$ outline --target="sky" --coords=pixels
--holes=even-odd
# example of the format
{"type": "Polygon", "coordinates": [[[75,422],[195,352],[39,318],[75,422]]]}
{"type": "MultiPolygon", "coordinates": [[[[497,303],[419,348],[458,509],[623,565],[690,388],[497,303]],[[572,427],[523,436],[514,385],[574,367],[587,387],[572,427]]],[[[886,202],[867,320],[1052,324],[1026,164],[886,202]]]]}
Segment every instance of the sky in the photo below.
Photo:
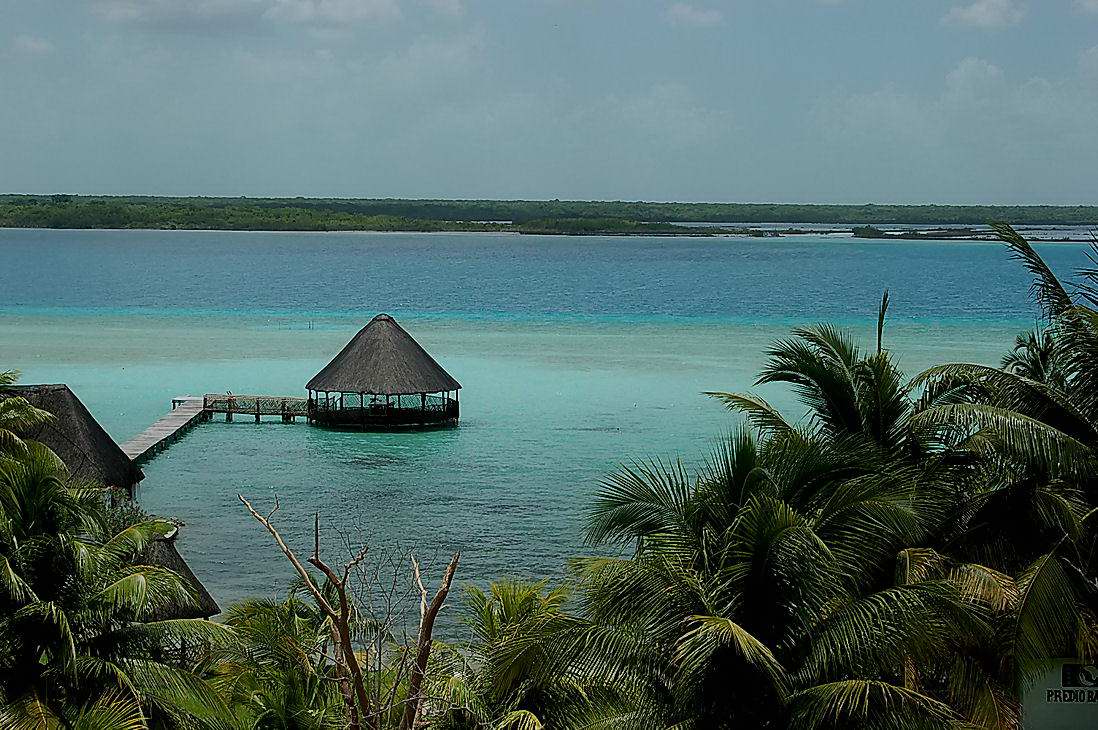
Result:
{"type": "Polygon", "coordinates": [[[410,197],[866,203],[1098,204],[1098,0],[0,0],[0,192],[241,196],[410,197]]]}

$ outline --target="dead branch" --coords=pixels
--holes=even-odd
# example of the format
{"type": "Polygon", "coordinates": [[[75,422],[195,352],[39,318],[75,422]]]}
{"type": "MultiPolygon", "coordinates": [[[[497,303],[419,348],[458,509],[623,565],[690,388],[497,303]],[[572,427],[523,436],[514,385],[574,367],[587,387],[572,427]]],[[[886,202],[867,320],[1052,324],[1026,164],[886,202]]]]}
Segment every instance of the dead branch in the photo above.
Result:
{"type": "Polygon", "coordinates": [[[332,588],[327,595],[305,565],[288,545],[271,521],[280,508],[277,498],[273,509],[265,516],[259,513],[246,498],[237,496],[254,519],[266,529],[300,577],[326,617],[332,645],[331,659],[348,714],[348,730],[380,730],[382,723],[396,714],[400,715],[399,730],[415,730],[421,723],[421,715],[430,699],[425,687],[428,664],[432,649],[434,625],[450,591],[461,553],[454,553],[431,600],[415,553],[406,553],[411,561],[414,584],[406,589],[400,587],[397,565],[404,561],[391,562],[394,570],[391,586],[381,580],[379,567],[376,576],[366,575],[362,588],[370,592],[373,578],[380,587],[385,615],[374,630],[376,645],[361,659],[355,650],[353,625],[357,625],[364,604],[357,592],[352,596],[350,575],[363,575],[361,566],[368,554],[367,546],[352,554],[350,544],[345,545],[350,560],[334,569],[322,557],[319,513],[314,513],[313,553],[306,562],[325,576],[332,588]],[[382,644],[397,618],[394,614],[396,603],[418,599],[419,625],[414,644],[406,629],[403,649],[390,687],[385,692],[381,686],[383,651],[382,644]],[[369,694],[362,662],[370,663],[378,663],[376,698],[369,694]],[[396,694],[406,676],[406,698],[397,702],[396,694]]]}
{"type": "Polygon", "coordinates": [[[287,558],[303,580],[324,613],[330,616],[335,616],[335,611],[325,599],[322,593],[316,585],[307,570],[283,539],[278,530],[274,527],[269,518],[277,512],[278,508],[277,499],[275,508],[265,517],[258,513],[251,503],[240,494],[237,498],[242,502],[253,517],[272,535],[281,551],[287,558]]]}
{"type": "Polygon", "coordinates": [[[420,592],[420,622],[421,628],[428,606],[428,592],[422,581],[421,573],[419,564],[414,554],[410,554],[410,558],[413,568],[413,572],[416,583],[420,592]]]}
{"type": "MultiPolygon", "coordinates": [[[[432,646],[434,622],[446,599],[460,558],[460,552],[454,554],[443,576],[442,581],[434,597],[422,613],[420,627],[417,639],[416,656],[409,679],[408,694],[408,702],[405,707],[401,725],[402,730],[415,730],[422,703],[421,692],[426,675],[427,666],[432,646]]],[[[414,573],[421,589],[423,585],[421,581],[417,562],[413,559],[414,573]]]]}
{"type": "Polygon", "coordinates": [[[372,729],[377,726],[377,717],[371,712],[369,699],[366,692],[361,668],[357,660],[352,641],[350,604],[347,597],[346,574],[341,580],[320,557],[319,513],[314,518],[314,554],[308,561],[326,576],[335,589],[340,605],[338,612],[328,602],[308,571],[287,544],[269,519],[278,509],[277,500],[275,509],[265,517],[259,514],[247,499],[238,494],[240,500],[256,520],[265,527],[302,579],[329,620],[335,654],[337,659],[335,666],[342,678],[341,687],[349,717],[349,730],[360,730],[360,710],[372,729]]]}

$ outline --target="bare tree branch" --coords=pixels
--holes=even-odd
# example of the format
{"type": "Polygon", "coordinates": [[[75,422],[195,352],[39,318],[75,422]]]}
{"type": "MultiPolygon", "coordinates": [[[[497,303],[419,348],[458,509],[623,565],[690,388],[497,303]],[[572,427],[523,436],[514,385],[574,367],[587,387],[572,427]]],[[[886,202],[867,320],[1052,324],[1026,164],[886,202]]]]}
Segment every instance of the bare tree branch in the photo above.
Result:
{"type": "MultiPolygon", "coordinates": [[[[443,576],[442,581],[434,597],[423,613],[417,640],[416,656],[409,679],[408,698],[401,725],[402,730],[414,730],[422,704],[421,692],[426,675],[426,670],[432,647],[433,626],[438,613],[443,606],[451,586],[458,565],[460,552],[454,554],[443,576]]],[[[413,561],[417,580],[422,588],[417,564],[413,561]]]]}
{"type": "Polygon", "coordinates": [[[277,512],[278,508],[277,499],[275,508],[265,517],[259,514],[248,500],[239,494],[238,498],[257,521],[264,526],[273,537],[281,551],[288,559],[311,592],[319,607],[330,617],[336,615],[335,611],[326,600],[307,570],[283,539],[278,530],[274,527],[269,518],[277,512]]]}
{"type": "Polygon", "coordinates": [[[370,728],[378,728],[377,716],[371,712],[371,704],[365,689],[361,668],[357,660],[352,641],[350,604],[347,597],[346,576],[341,580],[320,558],[320,543],[319,512],[314,517],[314,553],[308,562],[323,573],[332,584],[339,599],[339,612],[333,608],[304,566],[269,519],[278,509],[277,499],[275,509],[265,517],[261,516],[245,497],[237,496],[256,520],[262,524],[273,537],[281,550],[297,571],[319,606],[329,619],[336,658],[336,668],[342,676],[341,686],[349,717],[349,730],[357,730],[361,727],[359,719],[360,714],[366,718],[370,728]],[[349,682],[351,689],[345,688],[349,682]]]}

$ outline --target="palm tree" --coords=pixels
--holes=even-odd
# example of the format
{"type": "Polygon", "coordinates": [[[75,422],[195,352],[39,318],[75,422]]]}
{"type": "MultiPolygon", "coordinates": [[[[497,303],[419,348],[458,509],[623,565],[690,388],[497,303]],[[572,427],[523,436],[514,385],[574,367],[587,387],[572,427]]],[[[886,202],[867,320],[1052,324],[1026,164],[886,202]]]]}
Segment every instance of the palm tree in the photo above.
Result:
{"type": "Polygon", "coordinates": [[[292,593],[284,600],[250,599],[234,605],[225,614],[225,624],[232,628],[236,640],[220,647],[207,658],[202,669],[234,714],[241,727],[253,729],[278,728],[282,730],[326,730],[347,727],[346,714],[331,663],[326,659],[324,649],[331,639],[326,617],[313,605],[292,593]]]}
{"type": "Polygon", "coordinates": [[[794,426],[771,404],[755,394],[712,392],[706,394],[721,400],[731,411],[744,414],[751,425],[765,436],[795,436],[801,431],[815,438],[861,444],[894,457],[904,457],[924,450],[924,435],[912,427],[910,419],[915,407],[910,386],[884,346],[884,330],[890,296],[886,289],[878,311],[876,349],[869,353],[863,352],[847,333],[826,324],[794,329],[793,337],[780,340],[768,351],[768,359],[755,385],[778,383],[789,385],[807,409],[807,423],[802,427],[794,426]]]}
{"type": "MultiPolygon", "coordinates": [[[[621,674],[640,689],[631,726],[722,727],[951,727],[961,719],[948,705],[919,689],[909,668],[932,666],[989,635],[983,611],[950,581],[936,578],[896,580],[897,554],[927,539],[940,527],[950,496],[887,452],[903,439],[856,425],[855,410],[842,419],[820,417],[814,425],[829,438],[762,416],[773,425],[760,442],[746,429],[734,433],[700,473],[690,474],[680,465],[644,464],[624,469],[608,479],[594,509],[589,536],[593,542],[635,546],[630,557],[591,559],[584,564],[585,608],[598,627],[587,637],[596,653],[620,658],[621,674]]],[[[838,402],[813,398],[811,402],[830,417],[843,410],[838,402]]]]}
{"type": "MultiPolygon", "coordinates": [[[[1049,273],[1037,290],[1072,327],[1068,338],[1056,324],[1051,335],[1024,339],[1002,369],[946,365],[907,382],[882,344],[888,294],[879,309],[876,350],[864,354],[845,333],[825,325],[799,329],[773,347],[758,383],[787,383],[807,407],[807,420],[793,423],[755,394],[710,393],[747,419],[759,436],[738,432],[700,474],[657,463],[627,468],[607,481],[591,522],[591,540],[635,546],[629,558],[587,562],[587,613],[601,629],[600,651],[631,668],[631,685],[645,688],[639,705],[646,722],[720,727],[725,722],[757,727],[842,725],[919,727],[964,721],[988,727],[1018,727],[1018,689],[1050,656],[1090,655],[1095,645],[1094,502],[1090,481],[1094,424],[1063,390],[1093,381],[1098,360],[1098,315],[1065,301],[1049,273]],[[1062,344],[1065,338],[1083,349],[1081,355],[1062,344]]],[[[1044,265],[1011,238],[1036,273],[1044,265]]],[[[1093,303],[1094,288],[1081,291],[1093,303]]]]}
{"type": "Polygon", "coordinates": [[[22,433],[52,419],[52,414],[35,407],[24,398],[17,396],[5,396],[5,391],[19,380],[19,372],[15,370],[0,371],[0,455],[7,453],[23,453],[26,449],[25,444],[18,434],[22,433]]]}
{"type": "Polygon", "coordinates": [[[1017,336],[1013,349],[1002,358],[1001,366],[1003,370],[1043,384],[1063,390],[1066,386],[1066,376],[1056,349],[1056,341],[1048,330],[1036,329],[1017,336]]]}
{"type": "Polygon", "coordinates": [[[487,592],[470,585],[466,598],[467,622],[473,637],[467,645],[439,647],[432,670],[436,693],[449,707],[435,715],[433,727],[455,730],[532,730],[540,728],[589,727],[621,711],[620,690],[581,649],[578,640],[590,624],[566,610],[570,591],[564,588],[548,589],[545,582],[533,583],[507,580],[492,583],[487,592]]]}
{"type": "Polygon", "coordinates": [[[61,461],[44,445],[27,441],[22,455],[0,457],[0,725],[7,727],[144,727],[147,720],[164,724],[217,725],[229,716],[211,689],[183,666],[182,646],[224,639],[226,629],[206,621],[159,618],[167,611],[195,600],[180,576],[166,569],[141,564],[137,559],[151,542],[173,528],[165,521],[140,522],[112,535],[105,530],[103,490],[73,483],[61,461]]]}
{"type": "Polygon", "coordinates": [[[916,380],[936,396],[912,419],[922,426],[937,429],[945,451],[972,463],[981,476],[949,539],[958,557],[982,562],[1000,572],[1012,595],[1001,624],[1002,641],[1016,688],[1043,668],[1051,657],[1077,656],[1088,660],[1098,654],[1098,566],[1095,562],[1098,534],[1095,522],[1098,492],[1094,478],[1098,464],[1098,268],[1082,269],[1072,294],[1028,242],[1007,225],[997,225],[997,234],[1034,277],[1031,291],[1046,321],[1043,333],[1020,339],[1001,370],[974,364],[953,364],[931,368],[916,380]]]}

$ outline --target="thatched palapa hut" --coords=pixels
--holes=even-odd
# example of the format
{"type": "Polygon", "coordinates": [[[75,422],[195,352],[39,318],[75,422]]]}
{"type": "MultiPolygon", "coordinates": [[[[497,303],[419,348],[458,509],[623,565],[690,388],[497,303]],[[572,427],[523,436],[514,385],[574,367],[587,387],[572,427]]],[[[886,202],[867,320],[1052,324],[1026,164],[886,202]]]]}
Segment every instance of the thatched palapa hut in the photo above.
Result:
{"type": "Polygon", "coordinates": [[[143,478],[142,472],[103,428],[69,387],[63,384],[6,386],[0,393],[0,399],[11,397],[22,397],[34,406],[55,415],[55,419],[18,435],[45,444],[59,457],[74,477],[106,486],[122,488],[130,493],[143,478]]]}
{"type": "Polygon", "coordinates": [[[368,429],[410,428],[456,425],[459,417],[458,391],[462,387],[388,314],[379,314],[357,333],[336,357],[306,385],[309,392],[308,415],[310,422],[325,426],[368,429]]]}

